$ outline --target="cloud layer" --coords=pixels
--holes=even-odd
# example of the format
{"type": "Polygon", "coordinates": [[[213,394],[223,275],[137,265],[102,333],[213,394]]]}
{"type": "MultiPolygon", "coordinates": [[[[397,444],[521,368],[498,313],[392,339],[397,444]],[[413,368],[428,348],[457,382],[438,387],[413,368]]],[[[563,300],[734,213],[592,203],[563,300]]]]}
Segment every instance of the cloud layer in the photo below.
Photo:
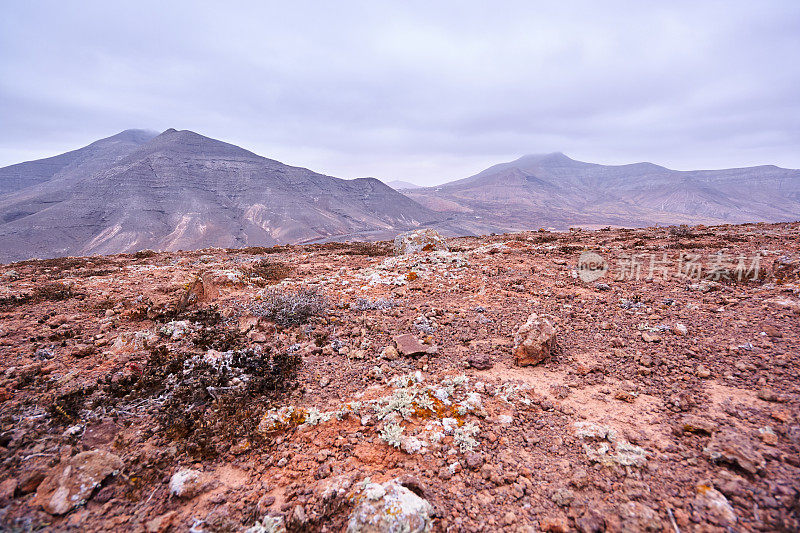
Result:
{"type": "Polygon", "coordinates": [[[0,166],[62,152],[127,128],[188,129],[237,144],[269,157],[341,177],[371,176],[432,184],[470,175],[490,165],[529,153],[562,151],[575,158],[604,163],[623,163],[646,160],[681,169],[773,164],[800,169],[800,3],[793,1],[747,2],[406,2],[21,2],[4,7],[0,35],[0,166]]]}

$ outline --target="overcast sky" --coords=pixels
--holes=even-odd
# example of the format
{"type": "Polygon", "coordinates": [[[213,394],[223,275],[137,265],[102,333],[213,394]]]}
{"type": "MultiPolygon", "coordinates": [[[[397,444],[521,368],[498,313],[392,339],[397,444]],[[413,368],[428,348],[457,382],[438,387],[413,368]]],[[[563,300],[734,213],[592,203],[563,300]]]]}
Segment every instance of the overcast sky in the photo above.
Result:
{"type": "Polygon", "coordinates": [[[715,168],[769,164],[800,169],[800,1],[469,2],[465,1],[263,2],[91,1],[69,2],[6,2],[0,18],[0,166],[63,152],[128,128],[187,129],[239,145],[268,157],[340,177],[370,176],[433,184],[471,175],[490,165],[531,153],[561,151],[576,159],[602,163],[654,162],[676,169],[715,168]]]}

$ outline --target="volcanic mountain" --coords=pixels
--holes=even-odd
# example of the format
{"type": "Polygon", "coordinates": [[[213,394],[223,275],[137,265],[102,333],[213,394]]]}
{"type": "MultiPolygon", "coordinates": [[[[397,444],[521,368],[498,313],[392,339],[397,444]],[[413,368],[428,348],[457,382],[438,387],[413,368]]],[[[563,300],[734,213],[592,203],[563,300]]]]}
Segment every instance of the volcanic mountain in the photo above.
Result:
{"type": "Polygon", "coordinates": [[[791,221],[800,219],[800,171],[768,166],[719,170],[677,171],[650,163],[609,166],[576,161],[561,153],[528,155],[514,161],[493,166],[473,176],[435,187],[403,191],[406,195],[432,210],[451,216],[463,226],[469,223],[502,231],[534,229],[542,226],[564,229],[570,226],[645,226],[657,224],[705,224],[791,221]]]}
{"type": "Polygon", "coordinates": [[[171,129],[159,135],[131,129],[75,151],[47,159],[14,165],[0,170],[0,262],[33,257],[116,253],[150,248],[167,250],[283,244],[326,239],[333,237],[358,239],[387,237],[431,221],[435,214],[374,178],[344,180],[267,159],[239,147],[191,132],[171,129]]]}

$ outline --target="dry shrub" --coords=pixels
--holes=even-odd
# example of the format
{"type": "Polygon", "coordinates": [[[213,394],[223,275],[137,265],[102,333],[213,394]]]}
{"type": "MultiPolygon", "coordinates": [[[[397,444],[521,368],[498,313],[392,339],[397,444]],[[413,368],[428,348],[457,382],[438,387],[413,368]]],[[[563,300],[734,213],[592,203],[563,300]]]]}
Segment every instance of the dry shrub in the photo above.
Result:
{"type": "Polygon", "coordinates": [[[323,315],[327,309],[327,303],[324,297],[315,289],[302,289],[298,291],[287,291],[276,289],[269,289],[264,292],[261,300],[250,304],[249,309],[254,316],[264,317],[282,326],[296,325],[306,323],[311,317],[323,315]]]}
{"type": "Polygon", "coordinates": [[[245,275],[250,282],[258,286],[263,286],[277,282],[288,277],[295,267],[287,263],[262,259],[251,264],[245,271],[245,275]]]}

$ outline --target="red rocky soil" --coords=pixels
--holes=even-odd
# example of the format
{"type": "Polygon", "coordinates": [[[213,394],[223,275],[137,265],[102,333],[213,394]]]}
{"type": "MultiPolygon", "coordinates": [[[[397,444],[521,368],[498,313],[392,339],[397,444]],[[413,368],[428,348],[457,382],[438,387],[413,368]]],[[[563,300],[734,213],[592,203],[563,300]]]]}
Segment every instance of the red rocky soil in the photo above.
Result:
{"type": "Polygon", "coordinates": [[[0,527],[12,531],[218,531],[269,530],[343,531],[358,505],[400,492],[427,501],[411,526],[434,531],[798,531],[800,522],[800,224],[528,233],[447,240],[449,248],[395,256],[389,243],[316,245],[35,260],[0,267],[0,527]],[[701,254],[705,269],[718,251],[734,257],[761,255],[759,280],[686,278],[677,274],[680,253],[701,254]],[[604,278],[584,283],[575,268],[582,250],[598,251],[612,267],[604,278]],[[615,268],[633,253],[647,258],[639,279],[615,280],[615,268]],[[671,271],[648,280],[649,254],[672,261],[671,271]],[[397,482],[388,492],[367,483],[397,482]]]}

